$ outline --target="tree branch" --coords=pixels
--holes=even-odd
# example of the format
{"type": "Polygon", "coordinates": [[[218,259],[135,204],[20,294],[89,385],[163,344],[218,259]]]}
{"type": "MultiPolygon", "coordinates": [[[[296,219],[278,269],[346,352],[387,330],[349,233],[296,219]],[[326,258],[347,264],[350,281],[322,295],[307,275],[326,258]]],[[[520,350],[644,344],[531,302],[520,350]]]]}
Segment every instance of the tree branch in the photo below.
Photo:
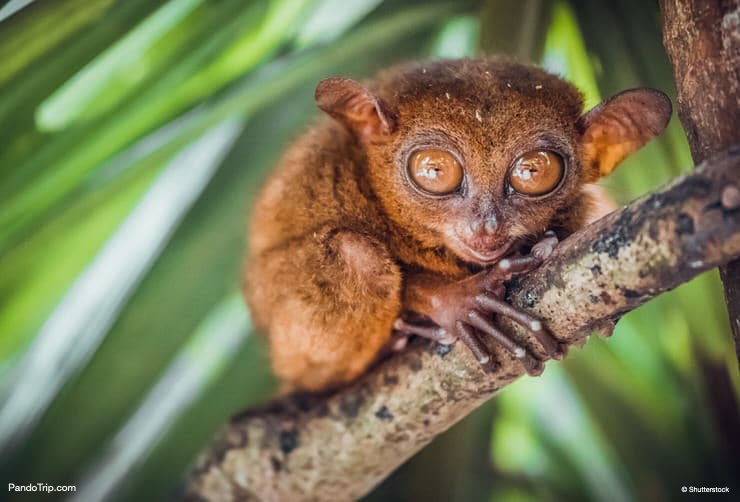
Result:
{"type": "MultiPolygon", "coordinates": [[[[303,398],[293,395],[274,402],[268,409],[249,411],[235,417],[200,459],[189,480],[186,497],[191,500],[346,500],[359,498],[430,441],[524,373],[523,365],[495,347],[499,367],[486,374],[461,343],[448,347],[419,342],[380,364],[352,385],[330,396],[303,398]]],[[[707,162],[694,173],[609,215],[564,241],[542,267],[510,285],[510,302],[541,317],[560,339],[569,344],[582,344],[592,331],[610,334],[616,319],[662,292],[671,289],[702,272],[740,255],[740,206],[725,194],[739,187],[740,147],[707,162]]],[[[516,326],[504,321],[500,324],[525,342],[524,333],[516,326]]],[[[540,354],[541,347],[531,347],[540,354]]]]}
{"type": "MultiPolygon", "coordinates": [[[[694,163],[701,163],[710,156],[740,142],[740,70],[740,1],[698,0],[660,0],[664,23],[663,36],[664,45],[673,65],[678,96],[679,116],[686,132],[694,163]]],[[[740,366],[740,260],[736,260],[720,268],[730,322],[736,348],[736,356],[740,366]]],[[[735,192],[733,197],[740,198],[740,192],[735,192]]]]}

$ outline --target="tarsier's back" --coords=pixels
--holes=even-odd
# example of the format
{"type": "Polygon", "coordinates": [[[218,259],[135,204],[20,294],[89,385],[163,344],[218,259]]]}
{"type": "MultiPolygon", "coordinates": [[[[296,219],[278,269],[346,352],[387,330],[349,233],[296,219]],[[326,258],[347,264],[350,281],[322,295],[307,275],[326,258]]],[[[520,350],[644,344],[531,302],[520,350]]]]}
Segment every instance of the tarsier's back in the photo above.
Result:
{"type": "Polygon", "coordinates": [[[498,59],[417,62],[385,70],[365,85],[343,78],[324,79],[316,88],[317,105],[329,115],[291,146],[257,200],[250,228],[250,249],[245,270],[245,293],[257,324],[268,332],[274,371],[293,387],[315,390],[334,387],[355,378],[383,353],[401,349],[410,334],[448,344],[459,338],[484,365],[495,364],[495,352],[504,350],[521,359],[532,373],[539,371],[529,355],[535,347],[557,357],[561,350],[555,336],[526,313],[514,311],[503,299],[505,281],[538,265],[557,242],[585,224],[591,203],[586,187],[611,171],[624,158],[663,130],[671,113],[670,104],[663,94],[646,88],[625,92],[583,114],[581,94],[570,84],[539,69],[498,59]],[[533,335],[530,345],[509,338],[495,326],[495,315],[506,315],[528,327],[533,335]]]}

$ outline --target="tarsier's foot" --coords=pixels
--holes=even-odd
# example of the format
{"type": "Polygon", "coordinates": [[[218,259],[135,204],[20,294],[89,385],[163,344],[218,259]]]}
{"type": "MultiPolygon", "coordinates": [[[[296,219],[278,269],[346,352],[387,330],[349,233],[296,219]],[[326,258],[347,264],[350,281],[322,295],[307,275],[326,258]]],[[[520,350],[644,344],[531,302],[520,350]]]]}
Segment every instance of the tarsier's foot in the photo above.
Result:
{"type": "MultiPolygon", "coordinates": [[[[538,341],[549,358],[560,359],[564,354],[564,347],[552,336],[538,319],[506,303],[504,282],[514,275],[527,272],[537,267],[552,251],[557,243],[554,233],[548,232],[543,240],[536,244],[527,256],[503,259],[491,269],[443,288],[433,298],[437,311],[432,319],[406,316],[398,319],[394,325],[396,339],[400,341],[404,336],[417,335],[447,345],[459,339],[468,347],[479,362],[486,367],[492,362],[491,354],[479,336],[489,336],[513,355],[524,362],[528,352],[515,339],[498,329],[493,321],[493,315],[504,316],[521,325],[538,341]]],[[[531,375],[541,373],[541,365],[524,364],[531,375]]]]}

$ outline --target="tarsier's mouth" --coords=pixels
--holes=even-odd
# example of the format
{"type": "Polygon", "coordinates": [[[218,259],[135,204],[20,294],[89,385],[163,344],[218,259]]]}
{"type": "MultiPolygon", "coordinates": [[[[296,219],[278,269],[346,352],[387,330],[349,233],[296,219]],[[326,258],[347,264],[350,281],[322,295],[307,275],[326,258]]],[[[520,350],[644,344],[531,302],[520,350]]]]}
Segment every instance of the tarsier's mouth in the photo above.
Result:
{"type": "Polygon", "coordinates": [[[469,245],[460,238],[454,237],[452,251],[465,261],[484,266],[490,265],[495,263],[505,256],[509,251],[511,247],[511,242],[507,243],[497,248],[481,250],[469,245]]]}
{"type": "Polygon", "coordinates": [[[484,264],[488,265],[494,263],[500,259],[506,254],[508,250],[508,245],[503,248],[496,249],[492,251],[480,252],[468,247],[468,250],[477,263],[484,264]]]}

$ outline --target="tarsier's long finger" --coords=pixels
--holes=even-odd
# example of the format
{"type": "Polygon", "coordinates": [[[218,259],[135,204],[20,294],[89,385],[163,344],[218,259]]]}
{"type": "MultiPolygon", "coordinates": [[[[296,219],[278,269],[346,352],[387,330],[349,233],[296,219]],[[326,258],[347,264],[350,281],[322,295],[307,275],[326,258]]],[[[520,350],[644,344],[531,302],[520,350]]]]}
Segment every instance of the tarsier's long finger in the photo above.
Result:
{"type": "MultiPolygon", "coordinates": [[[[488,366],[491,362],[492,358],[487,349],[479,339],[475,333],[474,328],[458,320],[457,326],[458,330],[458,337],[465,343],[482,366],[488,366]]],[[[544,368],[543,363],[525,352],[524,357],[520,359],[525,369],[529,375],[534,376],[540,375],[544,368]]]]}
{"type": "Polygon", "coordinates": [[[510,318],[527,329],[533,332],[541,331],[543,328],[541,321],[532,316],[513,307],[505,301],[491,294],[482,293],[475,297],[475,301],[488,312],[500,314],[510,318]]]}
{"type": "Polygon", "coordinates": [[[405,322],[407,321],[400,318],[394,322],[393,328],[398,331],[408,335],[414,335],[429,339],[444,344],[450,344],[454,342],[455,337],[439,326],[425,325],[405,322]]]}
{"type": "Polygon", "coordinates": [[[477,311],[474,310],[469,312],[468,316],[468,320],[473,327],[495,339],[495,340],[517,358],[521,359],[525,357],[526,353],[525,349],[521,347],[494,326],[491,320],[484,315],[477,311]]]}
{"type": "Polygon", "coordinates": [[[509,318],[521,325],[531,332],[545,350],[549,357],[560,360],[563,356],[563,351],[558,341],[546,330],[541,321],[532,316],[513,307],[505,301],[489,294],[479,294],[475,299],[478,304],[489,312],[495,313],[509,318]]]}
{"type": "Polygon", "coordinates": [[[461,321],[457,321],[456,325],[458,337],[471,351],[481,365],[486,365],[491,361],[491,357],[486,347],[477,337],[472,328],[461,321]]]}
{"type": "Polygon", "coordinates": [[[513,275],[527,272],[538,266],[542,260],[536,256],[530,255],[526,256],[507,258],[501,260],[490,270],[486,276],[486,283],[488,284],[508,279],[513,275]]]}

